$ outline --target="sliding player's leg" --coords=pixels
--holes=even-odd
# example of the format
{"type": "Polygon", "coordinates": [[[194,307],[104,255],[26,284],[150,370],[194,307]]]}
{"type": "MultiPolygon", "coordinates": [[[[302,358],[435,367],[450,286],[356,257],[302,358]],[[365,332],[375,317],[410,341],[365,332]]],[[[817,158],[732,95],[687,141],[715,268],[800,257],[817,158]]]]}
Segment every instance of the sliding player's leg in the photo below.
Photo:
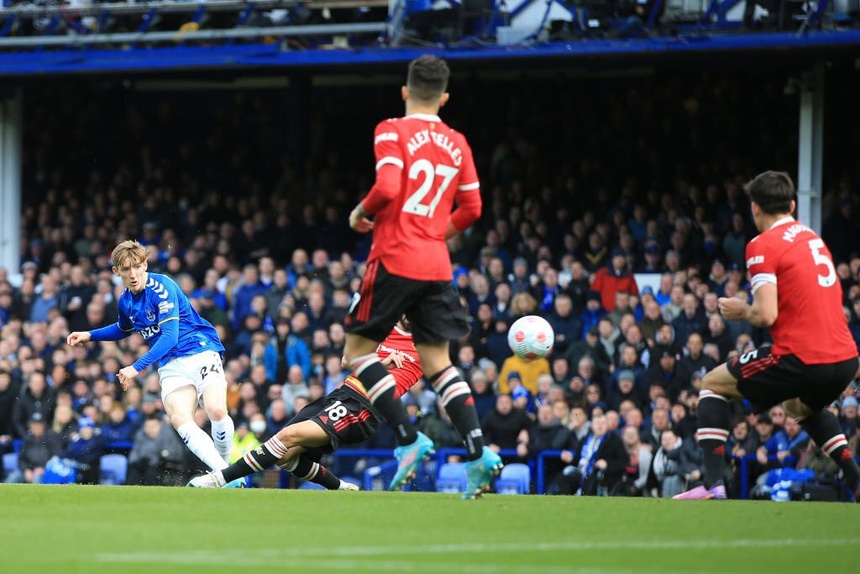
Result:
{"type": "Polygon", "coordinates": [[[332,473],[323,465],[319,461],[322,454],[321,449],[311,449],[307,451],[302,447],[289,449],[288,456],[278,461],[277,466],[281,469],[291,473],[299,479],[319,484],[329,490],[340,490],[359,491],[358,485],[344,481],[332,473]]]}
{"type": "Polygon", "coordinates": [[[194,487],[220,487],[233,481],[264,470],[276,464],[280,460],[288,457],[289,449],[300,446],[312,447],[327,445],[331,442],[328,434],[317,424],[308,419],[294,424],[289,424],[259,447],[246,453],[243,457],[227,467],[204,476],[194,478],[187,485],[194,487]]]}
{"type": "MultiPolygon", "coordinates": [[[[301,423],[288,425],[287,429],[291,434],[285,438],[289,444],[296,443],[304,447],[296,458],[289,460],[296,448],[290,447],[286,459],[278,463],[279,467],[292,473],[299,478],[320,484],[330,490],[358,490],[358,486],[341,480],[319,463],[322,455],[335,451],[343,444],[358,444],[372,437],[379,428],[380,420],[360,384],[352,375],[344,380],[342,385],[321,399],[321,404],[314,403],[316,414],[301,423]]],[[[294,420],[310,416],[310,405],[294,418],[294,420]]]]}
{"type": "MultiPolygon", "coordinates": [[[[318,450],[322,453],[333,452],[343,443],[356,444],[369,438],[378,430],[379,418],[372,412],[368,399],[348,383],[305,407],[276,435],[226,469],[193,479],[188,485],[194,487],[216,487],[265,469],[290,456],[290,451],[298,447],[318,450]]],[[[302,477],[307,476],[327,481],[320,483],[327,487],[340,488],[340,480],[335,477],[337,484],[327,478],[334,476],[322,467],[304,463],[300,459],[293,471],[300,472],[302,477]]]]}

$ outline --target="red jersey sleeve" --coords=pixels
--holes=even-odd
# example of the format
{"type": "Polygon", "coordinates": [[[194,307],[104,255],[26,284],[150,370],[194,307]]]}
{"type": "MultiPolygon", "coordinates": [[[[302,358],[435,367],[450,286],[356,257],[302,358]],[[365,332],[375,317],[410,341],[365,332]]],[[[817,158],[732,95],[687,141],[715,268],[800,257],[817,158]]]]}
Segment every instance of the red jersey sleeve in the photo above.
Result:
{"type": "Polygon", "coordinates": [[[760,235],[748,243],[746,249],[746,265],[749,272],[751,291],[754,294],[764,283],[777,284],[777,274],[778,256],[770,246],[768,241],[769,237],[760,235]]]}
{"type": "Polygon", "coordinates": [[[377,125],[374,135],[374,150],[376,161],[376,178],[374,186],[362,203],[364,209],[369,215],[373,215],[396,197],[400,190],[401,172],[404,166],[403,149],[399,142],[400,136],[392,120],[385,120],[377,125]]]}
{"type": "Polygon", "coordinates": [[[396,354],[404,357],[403,366],[390,371],[396,382],[395,396],[399,398],[415,385],[423,376],[423,372],[418,355],[413,343],[411,335],[400,331],[395,327],[386,339],[378,346],[377,353],[382,360],[392,354],[396,354]]]}

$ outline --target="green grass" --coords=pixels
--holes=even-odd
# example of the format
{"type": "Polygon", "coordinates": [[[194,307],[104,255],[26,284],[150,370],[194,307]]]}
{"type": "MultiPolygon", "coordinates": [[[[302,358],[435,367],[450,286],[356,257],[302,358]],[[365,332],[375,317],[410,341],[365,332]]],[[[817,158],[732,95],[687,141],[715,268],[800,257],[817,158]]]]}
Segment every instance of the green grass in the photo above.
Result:
{"type": "Polygon", "coordinates": [[[470,503],[446,494],[249,490],[201,490],[166,488],[0,485],[0,573],[67,573],[75,572],[176,573],[247,571],[295,572],[500,574],[666,572],[847,572],[856,569],[860,528],[856,506],[844,504],[749,502],[683,502],[642,499],[521,496],[490,496],[470,503]]]}

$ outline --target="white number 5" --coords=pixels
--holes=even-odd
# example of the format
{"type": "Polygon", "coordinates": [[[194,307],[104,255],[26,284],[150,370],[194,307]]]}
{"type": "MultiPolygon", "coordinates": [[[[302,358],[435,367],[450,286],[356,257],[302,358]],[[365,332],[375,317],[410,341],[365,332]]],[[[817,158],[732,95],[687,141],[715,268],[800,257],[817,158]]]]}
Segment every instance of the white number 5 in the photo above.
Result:
{"type": "Polygon", "coordinates": [[[818,274],[818,282],[821,287],[832,287],[836,282],[837,278],[834,266],[830,258],[825,254],[820,251],[824,246],[823,240],[819,238],[813,239],[808,242],[816,266],[823,265],[827,268],[827,275],[825,276],[818,274]]]}
{"type": "Polygon", "coordinates": [[[406,201],[402,210],[405,212],[432,218],[440,200],[459,170],[453,167],[440,164],[435,166],[429,160],[421,159],[410,166],[409,178],[416,181],[420,175],[424,175],[424,181],[419,187],[406,201]],[[444,179],[439,185],[433,198],[429,205],[420,203],[429,193],[435,181],[437,175],[444,179]]]}

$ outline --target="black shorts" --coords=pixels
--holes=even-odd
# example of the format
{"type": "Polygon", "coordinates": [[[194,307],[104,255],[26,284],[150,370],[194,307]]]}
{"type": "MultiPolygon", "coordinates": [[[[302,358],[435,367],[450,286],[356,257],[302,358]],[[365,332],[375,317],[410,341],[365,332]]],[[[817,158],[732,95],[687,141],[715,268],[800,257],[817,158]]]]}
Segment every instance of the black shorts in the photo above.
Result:
{"type": "Polygon", "coordinates": [[[381,262],[377,260],[369,263],[360,288],[360,294],[353,303],[345,322],[347,332],[363,336],[374,341],[383,341],[404,313],[410,319],[414,343],[434,343],[459,339],[469,333],[468,316],[452,281],[421,281],[390,274],[381,262]]]}
{"type": "Polygon", "coordinates": [[[381,418],[366,397],[345,384],[330,393],[307,405],[288,422],[287,426],[308,420],[314,421],[330,436],[330,444],[325,447],[318,447],[306,449],[313,459],[318,460],[321,455],[333,452],[339,448],[341,444],[355,444],[368,440],[378,429],[381,418]]]}
{"type": "Polygon", "coordinates": [[[727,363],[728,370],[738,381],[738,390],[751,404],[756,413],[763,412],[771,407],[789,399],[798,398],[807,406],[817,412],[838,398],[855,376],[858,366],[858,359],[854,358],[836,363],[807,365],[794,355],[777,356],[772,354],[772,347],[765,346],[733,359],[727,363]]]}

